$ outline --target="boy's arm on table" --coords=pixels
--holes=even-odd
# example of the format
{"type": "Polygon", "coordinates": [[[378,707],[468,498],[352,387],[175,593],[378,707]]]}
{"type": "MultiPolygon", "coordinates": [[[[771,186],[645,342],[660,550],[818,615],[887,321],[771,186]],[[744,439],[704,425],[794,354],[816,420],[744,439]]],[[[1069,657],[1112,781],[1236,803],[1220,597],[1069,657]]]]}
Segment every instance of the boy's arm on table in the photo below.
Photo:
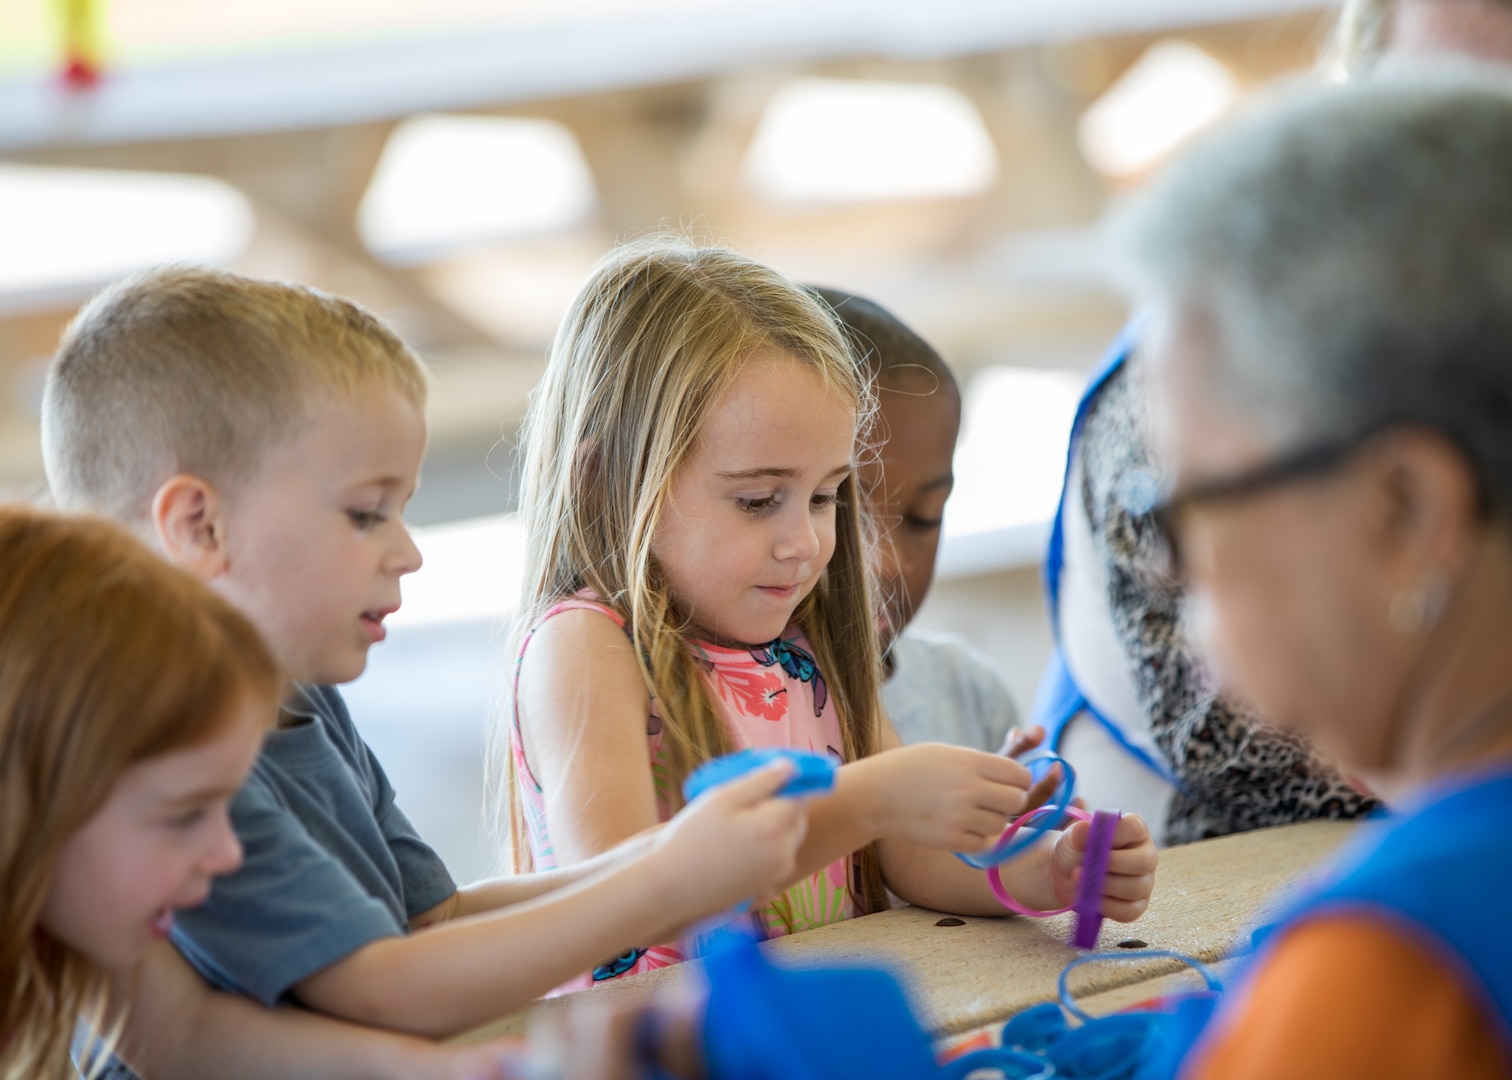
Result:
{"type": "Polygon", "coordinates": [[[651,849],[642,859],[606,869],[575,884],[509,908],[439,923],[407,935],[376,939],[298,983],[292,991],[301,1004],[352,1021],[429,1036],[448,1036],[519,1008],[545,992],[631,946],[669,939],[686,925],[788,878],[804,822],[800,806],[772,797],[792,773],[785,762],[755,772],[698,800],[691,811],[650,840],[651,849]],[[687,887],[698,865],[709,868],[696,891],[687,887]]]}
{"type": "Polygon", "coordinates": [[[414,1078],[437,1080],[502,1080],[515,1074],[503,1065],[518,1049],[517,1045],[446,1047],[408,1036],[356,1026],[295,1008],[268,1009],[248,999],[220,992],[206,984],[173,947],[165,942],[150,947],[137,969],[119,982],[129,1004],[118,1055],[146,1080],[199,1080],[210,1075],[220,1080],[300,1080],[380,1080],[414,1078]]]}
{"type": "Polygon", "coordinates": [[[411,919],[411,929],[419,929],[441,922],[497,910],[541,897],[583,880],[601,871],[632,862],[648,853],[661,826],[657,825],[604,852],[568,866],[484,880],[462,887],[440,905],[411,919]]]}

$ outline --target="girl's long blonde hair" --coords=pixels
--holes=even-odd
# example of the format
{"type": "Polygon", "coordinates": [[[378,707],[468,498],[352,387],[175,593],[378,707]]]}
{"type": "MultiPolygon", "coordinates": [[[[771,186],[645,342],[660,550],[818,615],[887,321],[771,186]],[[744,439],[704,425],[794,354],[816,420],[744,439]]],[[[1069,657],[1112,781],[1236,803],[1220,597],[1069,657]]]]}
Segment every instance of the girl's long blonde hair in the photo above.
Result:
{"type": "Polygon", "coordinates": [[[251,625],[206,586],[163,562],[124,530],[101,520],[59,517],[14,507],[0,507],[0,762],[0,1075],[7,1079],[78,1077],[69,1060],[70,1041],[80,1020],[104,1036],[119,1018],[107,993],[107,978],[93,963],[39,926],[57,859],[67,840],[98,811],[122,773],[135,763],[202,743],[222,731],[233,708],[246,700],[266,699],[271,723],[281,683],[274,660],[251,625]]]}
{"type": "MultiPolygon", "coordinates": [[[[662,236],[621,246],[600,262],[566,314],[523,428],[524,465],[520,510],[527,539],[525,575],[512,651],[552,604],[587,588],[625,617],[648,692],[657,703],[664,725],[665,792],[676,806],[684,776],[696,765],[733,749],[723,719],[684,635],[689,623],[669,593],[651,549],[674,475],[699,442],[707,419],[754,353],[777,350],[814,369],[827,387],[854,406],[862,431],[870,419],[873,398],[867,378],[824,302],[779,272],[731,251],[662,236]]],[[[839,487],[835,552],[818,585],[796,610],[837,709],[846,762],[868,756],[877,748],[879,657],[862,511],[852,478],[839,487]]],[[[516,868],[531,865],[519,791],[506,766],[511,831],[516,868]]],[[[862,852],[860,900],[866,911],[886,905],[873,851],[862,852]]],[[[495,763],[509,759],[502,737],[494,745],[495,763]]]]}

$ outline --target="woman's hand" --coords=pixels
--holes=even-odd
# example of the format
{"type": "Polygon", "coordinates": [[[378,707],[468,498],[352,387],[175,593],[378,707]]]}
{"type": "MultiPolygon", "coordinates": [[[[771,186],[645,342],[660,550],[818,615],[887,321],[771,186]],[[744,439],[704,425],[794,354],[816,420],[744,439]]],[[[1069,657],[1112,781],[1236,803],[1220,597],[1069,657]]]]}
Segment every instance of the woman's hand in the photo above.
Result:
{"type": "Polygon", "coordinates": [[[537,1011],[531,1022],[529,1068],[507,1075],[522,1080],[637,1080],[651,1073],[679,1080],[699,1080],[706,1075],[701,1036],[706,1006],[706,992],[697,979],[686,984],[658,991],[654,998],[606,1003],[594,1000],[595,995],[584,994],[567,1006],[537,1011]]]}
{"type": "Polygon", "coordinates": [[[682,916],[690,922],[753,899],[760,903],[780,892],[796,875],[798,851],[807,832],[807,807],[804,800],[776,795],[793,774],[794,766],[788,761],[779,761],[712,789],[691,802],[656,834],[651,858],[659,863],[668,883],[668,901],[691,904],[682,916]]]}
{"type": "Polygon", "coordinates": [[[524,1039],[509,1039],[474,1045],[447,1045],[416,1042],[409,1052],[395,1054],[389,1074],[397,1080],[518,1080],[529,1075],[530,1057],[524,1039]]]}
{"type": "Polygon", "coordinates": [[[1011,759],[970,749],[936,743],[924,743],[885,751],[849,766],[866,785],[877,838],[943,850],[973,853],[996,843],[1009,818],[1025,811],[1032,780],[1028,768],[1011,759]]]}
{"type": "MultiPolygon", "coordinates": [[[[1153,886],[1158,854],[1145,822],[1137,814],[1122,816],[1116,826],[1100,903],[1100,911],[1105,916],[1120,922],[1132,922],[1146,911],[1153,886]]],[[[1061,834],[1055,845],[1050,865],[1054,891],[1059,907],[1074,903],[1085,859],[1090,830],[1090,822],[1077,822],[1061,834]]]]}

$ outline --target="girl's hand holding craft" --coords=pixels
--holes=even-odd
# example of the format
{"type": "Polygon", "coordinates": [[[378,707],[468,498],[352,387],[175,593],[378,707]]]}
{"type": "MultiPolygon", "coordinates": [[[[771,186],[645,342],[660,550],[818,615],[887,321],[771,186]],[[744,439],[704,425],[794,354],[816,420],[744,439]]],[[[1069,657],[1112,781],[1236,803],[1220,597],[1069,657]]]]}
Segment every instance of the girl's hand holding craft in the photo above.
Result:
{"type": "MultiPolygon", "coordinates": [[[[1130,922],[1140,917],[1146,910],[1153,887],[1158,855],[1147,826],[1139,815],[1127,814],[1119,820],[1115,829],[1099,908],[1103,916],[1122,922],[1130,922]]],[[[1086,855],[1091,825],[1081,820],[1062,832],[1055,844],[1051,861],[1051,876],[1056,907],[1068,905],[1075,899],[1082,868],[1086,855]]]]}
{"type": "Polygon", "coordinates": [[[807,830],[807,807],[804,799],[776,797],[795,771],[791,762],[780,761],[716,787],[697,797],[655,834],[652,858],[668,877],[668,899],[694,898],[697,906],[681,914],[689,922],[756,897],[758,906],[777,894],[797,876],[797,855],[807,830]],[[694,874],[703,886],[697,891],[681,887],[694,874]]]}
{"type": "Polygon", "coordinates": [[[847,767],[866,783],[876,836],[946,851],[979,851],[997,840],[1009,818],[1025,811],[1032,778],[1027,767],[1011,759],[962,747],[933,743],[924,743],[885,751],[847,767]]]}

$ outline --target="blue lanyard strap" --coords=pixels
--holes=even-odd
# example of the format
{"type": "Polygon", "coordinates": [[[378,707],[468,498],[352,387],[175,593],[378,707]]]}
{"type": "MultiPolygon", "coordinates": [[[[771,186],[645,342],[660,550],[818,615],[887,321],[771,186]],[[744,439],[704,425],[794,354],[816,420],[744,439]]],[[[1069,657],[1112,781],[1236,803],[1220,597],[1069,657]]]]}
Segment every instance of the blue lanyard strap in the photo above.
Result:
{"type": "Polygon", "coordinates": [[[1090,379],[1076,410],[1068,442],[1061,494],[1053,521],[1044,567],[1044,586],[1053,626],[1059,637],[1058,616],[1060,578],[1064,563],[1063,520],[1066,500],[1070,491],[1070,480],[1077,448],[1086,418],[1103,387],[1111,377],[1123,367],[1143,330],[1144,318],[1136,316],[1122,330],[1104,355],[1090,379]]]}

